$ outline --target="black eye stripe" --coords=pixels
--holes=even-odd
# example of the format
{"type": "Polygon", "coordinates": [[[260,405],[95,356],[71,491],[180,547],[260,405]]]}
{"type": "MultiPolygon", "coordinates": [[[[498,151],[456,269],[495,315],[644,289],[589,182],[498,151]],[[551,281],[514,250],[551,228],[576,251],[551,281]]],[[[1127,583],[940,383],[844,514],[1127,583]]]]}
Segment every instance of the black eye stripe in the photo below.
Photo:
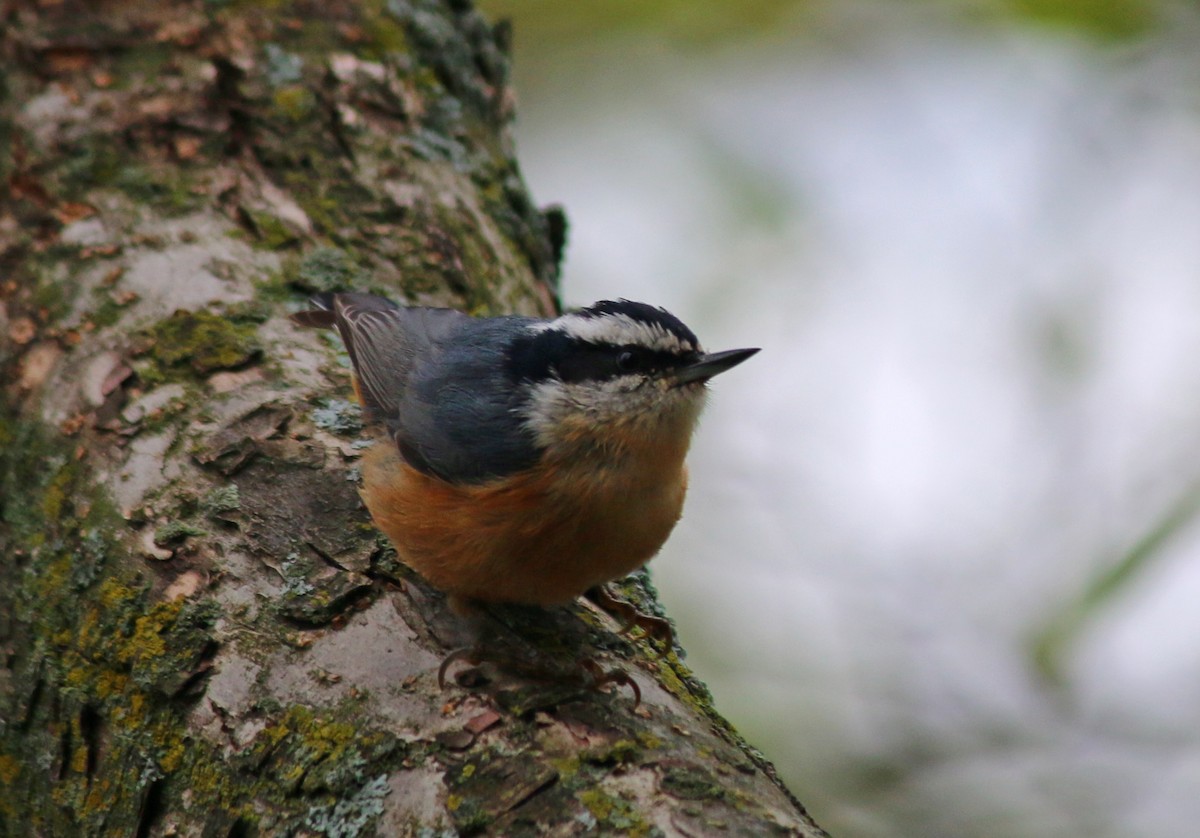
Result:
{"type": "Polygon", "coordinates": [[[609,348],[580,346],[565,354],[553,366],[559,377],[566,382],[596,381],[609,379],[620,373],[618,365],[618,353],[609,348]]]}
{"type": "Polygon", "coordinates": [[[509,360],[510,376],[516,381],[541,381],[556,377],[568,383],[609,380],[622,375],[649,374],[673,368],[692,360],[695,352],[684,355],[637,345],[617,345],[582,342],[555,330],[548,330],[526,338],[520,339],[513,345],[509,360]]]}
{"type": "Polygon", "coordinates": [[[687,362],[691,357],[660,350],[653,350],[634,345],[626,346],[594,345],[583,344],[575,347],[561,358],[554,366],[562,380],[570,382],[587,381],[602,381],[629,374],[651,374],[673,368],[687,362]]]}

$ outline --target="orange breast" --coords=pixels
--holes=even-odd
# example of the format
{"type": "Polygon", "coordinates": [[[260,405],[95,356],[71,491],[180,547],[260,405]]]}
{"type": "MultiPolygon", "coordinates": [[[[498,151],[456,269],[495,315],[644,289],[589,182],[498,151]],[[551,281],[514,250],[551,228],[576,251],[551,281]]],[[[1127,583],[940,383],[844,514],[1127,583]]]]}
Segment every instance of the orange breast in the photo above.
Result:
{"type": "Polygon", "coordinates": [[[404,561],[436,587],[451,595],[486,601],[550,604],[569,601],[594,585],[623,576],[644,564],[659,550],[680,516],[686,488],[685,448],[618,466],[568,462],[555,469],[536,469],[491,483],[457,486],[419,472],[405,463],[389,440],[378,442],[364,457],[362,496],[377,525],[389,536],[404,561]]]}

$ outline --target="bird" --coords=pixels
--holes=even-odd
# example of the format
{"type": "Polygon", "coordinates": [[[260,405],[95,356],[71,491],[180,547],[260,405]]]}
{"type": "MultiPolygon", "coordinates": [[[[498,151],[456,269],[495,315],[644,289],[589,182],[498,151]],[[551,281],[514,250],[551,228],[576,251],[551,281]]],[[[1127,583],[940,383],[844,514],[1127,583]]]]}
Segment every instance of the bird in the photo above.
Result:
{"type": "Polygon", "coordinates": [[[545,606],[566,603],[640,568],[658,552],[681,517],[688,481],[685,458],[707,394],[707,381],[757,354],[758,347],[707,353],[691,329],[663,308],[624,299],[606,300],[550,318],[522,316],[473,317],[454,309],[401,305],[383,297],[362,293],[321,293],[310,298],[310,308],[290,315],[298,326],[335,329],[352,360],[354,388],[367,424],[377,430],[378,439],[363,457],[361,496],[376,525],[390,539],[402,561],[447,597],[453,610],[468,614],[477,603],[510,603],[545,606]]]}

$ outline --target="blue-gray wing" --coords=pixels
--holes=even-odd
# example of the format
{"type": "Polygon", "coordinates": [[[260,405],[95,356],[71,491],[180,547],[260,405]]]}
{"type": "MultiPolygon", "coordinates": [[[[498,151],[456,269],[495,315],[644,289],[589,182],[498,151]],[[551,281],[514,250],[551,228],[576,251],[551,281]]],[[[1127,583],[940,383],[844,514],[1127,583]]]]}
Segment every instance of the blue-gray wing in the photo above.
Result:
{"type": "Polygon", "coordinates": [[[505,317],[470,321],[470,326],[456,333],[453,340],[439,346],[436,355],[415,365],[394,422],[388,424],[404,458],[417,468],[453,482],[477,482],[530,468],[539,457],[533,437],[521,417],[521,395],[508,373],[506,351],[516,334],[525,330],[531,321],[527,318],[505,317]]]}
{"type": "Polygon", "coordinates": [[[367,294],[343,293],[318,295],[311,300],[316,309],[292,315],[297,324],[338,329],[352,361],[368,420],[383,422],[406,461],[421,471],[454,482],[476,482],[530,467],[538,459],[533,440],[517,413],[519,395],[507,372],[505,350],[516,334],[526,329],[531,320],[517,317],[476,319],[450,309],[399,306],[383,298],[367,294]]]}

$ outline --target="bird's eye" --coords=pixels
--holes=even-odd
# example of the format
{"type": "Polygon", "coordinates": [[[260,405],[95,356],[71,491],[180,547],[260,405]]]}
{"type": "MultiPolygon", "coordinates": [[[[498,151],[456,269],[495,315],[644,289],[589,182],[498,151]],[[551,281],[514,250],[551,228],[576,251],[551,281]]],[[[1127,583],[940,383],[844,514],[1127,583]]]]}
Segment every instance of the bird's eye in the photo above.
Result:
{"type": "Polygon", "coordinates": [[[638,365],[635,353],[629,350],[623,350],[617,356],[616,361],[616,365],[619,371],[624,372],[631,372],[636,370],[638,365]]]}

